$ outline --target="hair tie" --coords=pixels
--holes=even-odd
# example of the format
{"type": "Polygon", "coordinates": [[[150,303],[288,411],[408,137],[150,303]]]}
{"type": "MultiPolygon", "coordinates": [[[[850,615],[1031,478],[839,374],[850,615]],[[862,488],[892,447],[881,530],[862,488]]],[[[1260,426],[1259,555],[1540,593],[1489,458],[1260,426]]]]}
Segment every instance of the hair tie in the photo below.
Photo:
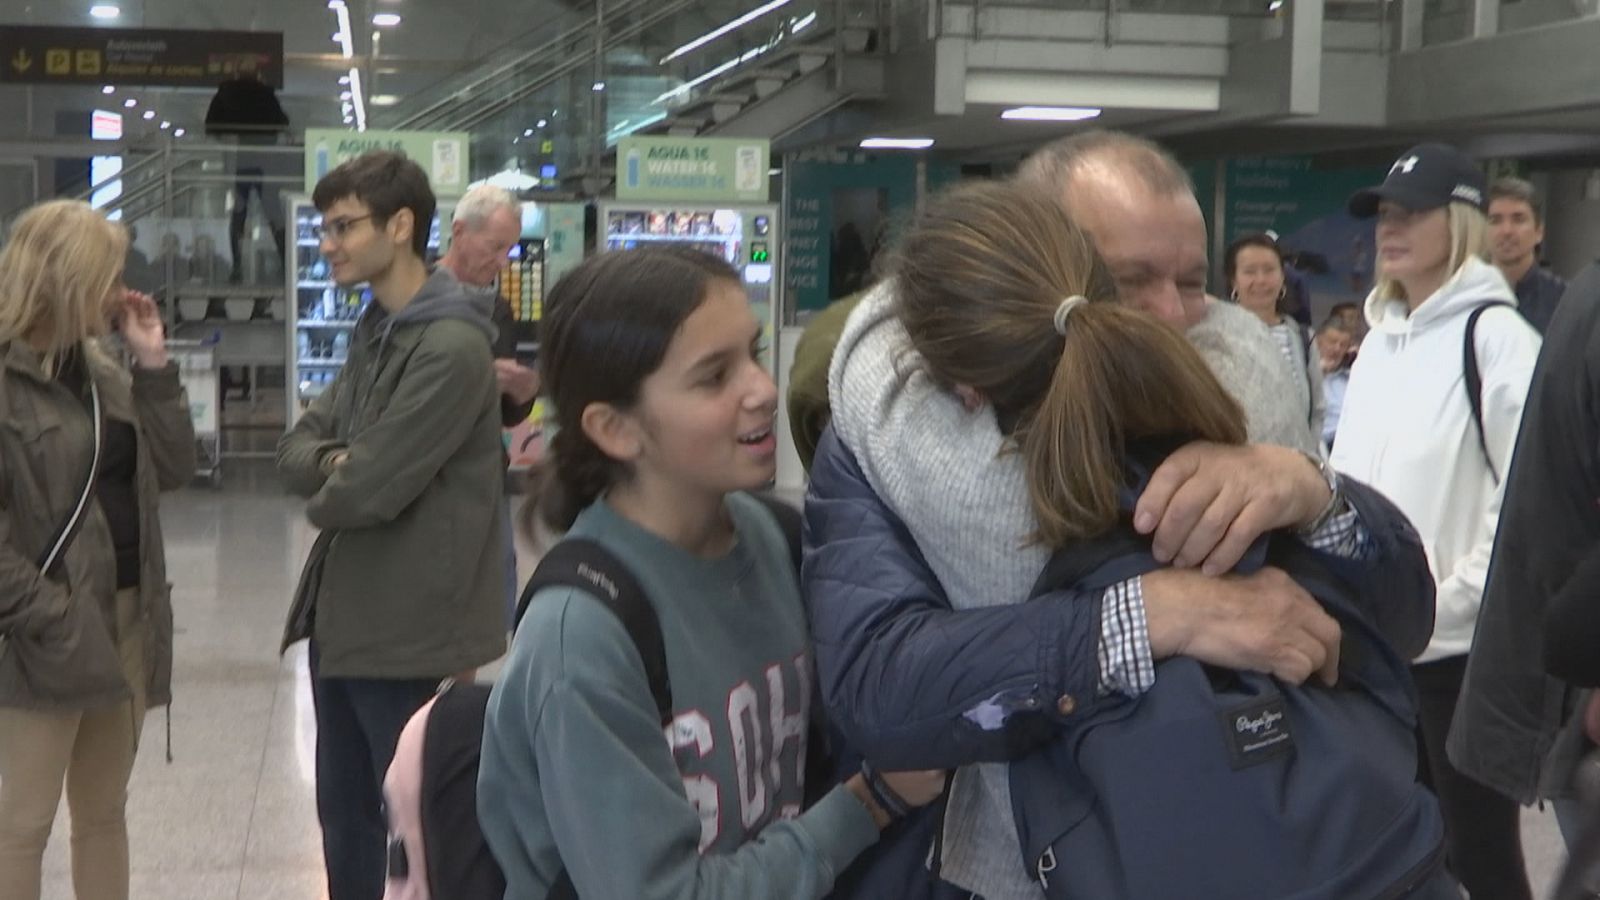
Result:
{"type": "Polygon", "coordinates": [[[1090,303],[1084,295],[1074,295],[1061,301],[1054,314],[1054,327],[1058,334],[1065,336],[1068,319],[1071,313],[1078,307],[1090,303]]]}

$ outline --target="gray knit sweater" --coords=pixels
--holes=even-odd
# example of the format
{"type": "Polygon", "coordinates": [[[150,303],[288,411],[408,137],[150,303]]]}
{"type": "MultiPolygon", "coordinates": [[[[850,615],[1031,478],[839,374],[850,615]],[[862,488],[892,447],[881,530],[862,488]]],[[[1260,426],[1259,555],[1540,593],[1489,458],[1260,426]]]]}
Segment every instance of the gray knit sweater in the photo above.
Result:
{"type": "MultiPolygon", "coordinates": [[[[851,316],[833,356],[829,384],[834,429],[860,465],[872,489],[907,526],[956,610],[1023,602],[1049,556],[1044,548],[1026,546],[1027,535],[1035,529],[1020,457],[1001,453],[1008,445],[989,406],[970,412],[958,398],[935,383],[911,347],[909,337],[895,315],[892,285],[886,282],[873,289],[851,316]]],[[[960,768],[953,783],[944,833],[943,878],[989,900],[1039,900],[1043,893],[1025,869],[1010,802],[1006,765],[982,764],[960,768]]],[[[1315,452],[1317,447],[1271,337],[1259,319],[1239,308],[1213,301],[1206,319],[1190,335],[1222,382],[1247,410],[1251,439],[1315,452]]]]}

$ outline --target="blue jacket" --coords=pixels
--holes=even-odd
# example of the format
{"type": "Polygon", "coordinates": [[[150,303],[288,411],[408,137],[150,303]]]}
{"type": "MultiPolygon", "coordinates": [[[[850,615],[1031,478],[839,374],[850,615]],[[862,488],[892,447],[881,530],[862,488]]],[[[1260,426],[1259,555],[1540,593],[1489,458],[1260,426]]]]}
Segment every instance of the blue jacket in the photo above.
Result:
{"type": "MultiPolygon", "coordinates": [[[[1059,704],[1061,698],[1095,698],[1099,685],[1100,602],[1078,602],[1084,592],[1070,589],[1047,593],[1016,605],[955,611],[907,529],[873,492],[857,462],[830,429],[818,443],[805,510],[802,588],[808,607],[822,695],[831,720],[852,752],[866,756],[882,769],[952,768],[972,763],[1017,760],[1048,743],[1074,717],[1100,710],[1102,702],[1059,704]],[[982,729],[965,713],[989,700],[1010,713],[997,729],[982,729]]],[[[1346,479],[1343,491],[1369,533],[1374,553],[1362,564],[1332,559],[1327,565],[1367,596],[1432,597],[1434,585],[1421,542],[1403,514],[1372,488],[1346,479]]],[[[932,807],[906,823],[853,867],[854,885],[841,885],[836,897],[959,897],[952,887],[914,880],[938,838],[940,812],[932,807]]],[[[1375,624],[1404,659],[1425,649],[1433,626],[1401,606],[1388,616],[1377,610],[1375,624]]]]}
{"type": "MultiPolygon", "coordinates": [[[[1015,760],[1047,742],[1067,719],[1061,708],[1078,717],[1094,710],[1099,681],[1100,603],[1083,603],[1077,590],[1055,591],[1016,605],[955,611],[906,528],[872,491],[856,461],[830,430],[819,443],[806,504],[802,588],[807,602],[823,699],[832,720],[851,747],[885,770],[954,767],[971,763],[1015,760]],[[1010,713],[998,729],[984,730],[964,714],[991,699],[1010,713]],[[1058,704],[1066,696],[1081,702],[1058,704]]],[[[1431,597],[1435,587],[1420,540],[1404,515],[1371,487],[1346,479],[1342,489],[1370,535],[1374,553],[1362,563],[1339,560],[1329,564],[1366,596],[1431,597]]],[[[1433,625],[1399,608],[1374,622],[1402,658],[1411,659],[1426,646],[1433,625]]]]}

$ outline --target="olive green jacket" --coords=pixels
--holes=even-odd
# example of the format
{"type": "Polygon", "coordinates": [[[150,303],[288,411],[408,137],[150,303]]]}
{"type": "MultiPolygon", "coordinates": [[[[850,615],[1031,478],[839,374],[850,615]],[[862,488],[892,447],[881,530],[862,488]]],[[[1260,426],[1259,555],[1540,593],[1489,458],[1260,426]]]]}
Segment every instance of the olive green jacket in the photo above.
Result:
{"type": "Polygon", "coordinates": [[[493,374],[488,316],[471,305],[440,269],[412,305],[391,318],[374,305],[357,325],[346,365],[278,445],[277,465],[292,492],[309,498],[307,516],[321,531],[296,591],[282,646],[315,637],[322,676],[396,679],[442,677],[491,662],[505,651],[506,619],[501,502],[504,478],[499,392],[493,374]],[[349,455],[336,467],[330,463],[341,450],[349,455]]]}
{"type": "MultiPolygon", "coordinates": [[[[92,499],[85,520],[65,553],[56,577],[41,575],[36,562],[77,503],[93,456],[92,420],[82,400],[44,373],[40,356],[21,341],[0,343],[0,637],[0,706],[45,710],[89,709],[127,699],[130,687],[122,674],[117,644],[131,636],[115,634],[116,556],[111,534],[97,501],[92,499]]],[[[126,369],[99,347],[86,347],[87,370],[100,392],[104,417],[133,425],[137,436],[136,488],[139,508],[141,555],[138,628],[144,641],[146,697],[151,708],[171,702],[173,618],[159,515],[158,494],[188,484],[195,471],[195,439],[189,409],[175,363],[158,370],[126,369]]]]}
{"type": "Polygon", "coordinates": [[[829,390],[829,373],[833,353],[848,319],[867,292],[861,292],[833,302],[810,321],[796,346],[794,361],[790,371],[787,401],[791,435],[805,470],[809,473],[820,437],[831,422],[829,390]]]}

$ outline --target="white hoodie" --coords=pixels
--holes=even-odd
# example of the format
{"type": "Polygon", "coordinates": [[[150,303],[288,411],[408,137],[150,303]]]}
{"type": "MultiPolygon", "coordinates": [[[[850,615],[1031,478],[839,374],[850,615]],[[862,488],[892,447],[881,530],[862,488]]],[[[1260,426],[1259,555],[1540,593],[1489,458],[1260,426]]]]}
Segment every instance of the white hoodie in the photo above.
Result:
{"type": "Polygon", "coordinates": [[[1474,338],[1480,374],[1484,431],[1494,470],[1483,456],[1465,387],[1463,344],[1467,319],[1474,308],[1491,300],[1515,304],[1513,292],[1497,268],[1474,258],[1412,314],[1404,301],[1380,301],[1375,293],[1366,300],[1365,315],[1371,328],[1353,367],[1331,461],[1336,470],[1381,490],[1409,517],[1421,536],[1437,587],[1437,610],[1433,637],[1417,663],[1468,653],[1486,581],[1508,471],[1541,341],[1537,333],[1514,308],[1492,308],[1481,315],[1474,338]]]}

